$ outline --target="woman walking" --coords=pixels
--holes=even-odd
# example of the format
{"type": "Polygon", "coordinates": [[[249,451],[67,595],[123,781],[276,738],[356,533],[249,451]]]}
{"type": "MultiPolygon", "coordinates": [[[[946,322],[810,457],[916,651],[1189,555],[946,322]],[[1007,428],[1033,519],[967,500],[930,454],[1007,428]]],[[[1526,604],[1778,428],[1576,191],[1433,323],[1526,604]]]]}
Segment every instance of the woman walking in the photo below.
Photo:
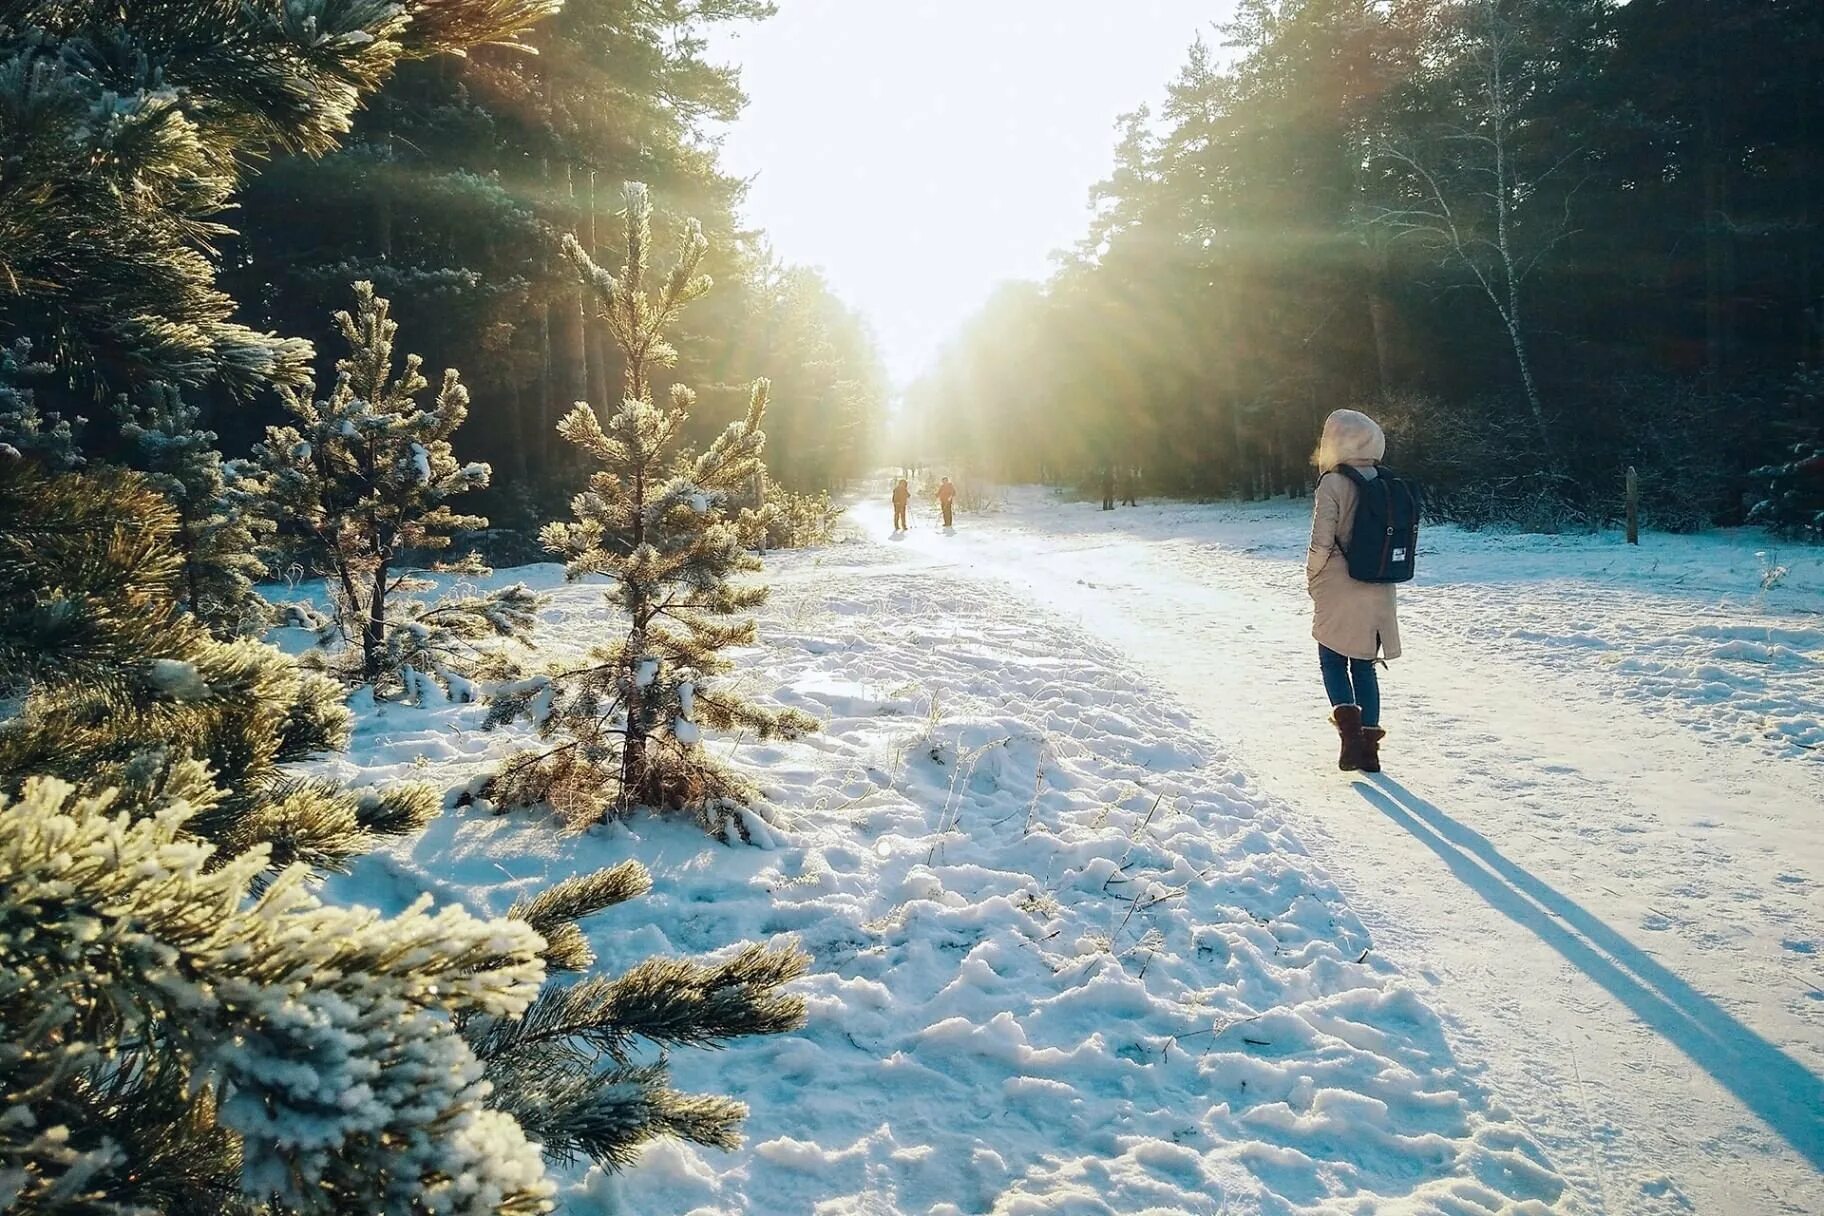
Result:
{"type": "Polygon", "coordinates": [[[1307,563],[1308,591],[1314,603],[1312,637],[1316,639],[1321,673],[1340,740],[1339,768],[1346,771],[1380,772],[1379,748],[1385,734],[1380,725],[1381,698],[1375,660],[1397,658],[1401,652],[1394,584],[1359,581],[1351,577],[1344,549],[1352,536],[1360,492],[1353,478],[1337,470],[1348,465],[1366,482],[1376,478],[1386,442],[1379,424],[1361,412],[1342,408],[1328,415],[1314,460],[1320,472],[1307,563]]]}

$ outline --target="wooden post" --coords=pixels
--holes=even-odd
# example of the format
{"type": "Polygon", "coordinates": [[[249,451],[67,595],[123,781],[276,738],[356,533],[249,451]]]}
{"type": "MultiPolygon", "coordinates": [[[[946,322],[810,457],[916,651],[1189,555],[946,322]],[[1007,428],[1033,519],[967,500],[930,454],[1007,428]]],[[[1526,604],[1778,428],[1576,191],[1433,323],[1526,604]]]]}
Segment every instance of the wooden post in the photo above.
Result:
{"type": "Polygon", "coordinates": [[[1626,471],[1626,540],[1631,545],[1639,545],[1638,517],[1639,513],[1639,487],[1637,471],[1634,466],[1629,466],[1626,471]]]}

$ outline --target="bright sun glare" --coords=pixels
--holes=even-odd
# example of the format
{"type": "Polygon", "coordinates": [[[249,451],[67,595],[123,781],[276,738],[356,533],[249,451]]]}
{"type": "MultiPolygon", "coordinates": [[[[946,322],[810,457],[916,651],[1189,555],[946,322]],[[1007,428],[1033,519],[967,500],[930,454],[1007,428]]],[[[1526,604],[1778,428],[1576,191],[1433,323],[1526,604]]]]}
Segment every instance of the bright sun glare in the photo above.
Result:
{"type": "Polygon", "coordinates": [[[778,17],[717,48],[720,57],[740,63],[751,104],[727,136],[724,159],[733,173],[753,177],[747,219],[765,229],[784,258],[821,267],[837,291],[870,319],[894,383],[905,385],[1002,281],[1043,277],[1051,251],[1071,245],[1085,229],[1088,189],[1109,171],[1118,114],[1156,100],[1198,34],[1214,44],[1230,0],[983,0],[782,0],[778,17]]]}

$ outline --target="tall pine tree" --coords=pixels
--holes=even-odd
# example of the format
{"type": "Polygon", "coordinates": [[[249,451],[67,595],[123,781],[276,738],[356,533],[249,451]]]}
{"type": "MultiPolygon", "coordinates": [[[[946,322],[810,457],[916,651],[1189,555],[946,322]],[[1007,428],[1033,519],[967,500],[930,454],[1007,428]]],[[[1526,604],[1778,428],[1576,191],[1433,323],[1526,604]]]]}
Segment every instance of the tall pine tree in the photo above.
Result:
{"type": "Polygon", "coordinates": [[[569,577],[598,576],[612,580],[609,598],[626,630],[613,644],[594,650],[590,666],[522,683],[500,697],[489,719],[494,725],[529,715],[545,739],[562,739],[556,747],[514,758],[492,784],[495,797],[514,803],[548,802],[573,821],[586,822],[639,807],[696,813],[706,824],[720,824],[756,799],[754,787],[710,756],[701,745],[701,727],[791,738],[815,727],[802,711],[763,708],[713,679],[732,667],[723,650],[755,641],[753,619],[730,619],[765,602],[766,586],[737,579],[761,568],[750,550],[765,522],[762,513],[733,506],[760,473],[767,384],[755,383],[745,419],[733,423],[700,454],[681,453],[676,446],[695,398],[688,386],[672,384],[665,407],[655,401],[654,375],[678,360],[664,333],[688,304],[710,291],[711,281],[700,269],[709,245],[696,223],[687,222],[675,265],[654,284],[649,283],[652,203],[645,185],[631,182],[626,188],[625,258],[618,277],[597,265],[573,237],[564,247],[622,354],[624,373],[622,403],[603,421],[581,402],[560,423],[560,433],[599,466],[572,504],[574,521],[548,524],[542,535],[547,548],[565,556],[569,577]]]}

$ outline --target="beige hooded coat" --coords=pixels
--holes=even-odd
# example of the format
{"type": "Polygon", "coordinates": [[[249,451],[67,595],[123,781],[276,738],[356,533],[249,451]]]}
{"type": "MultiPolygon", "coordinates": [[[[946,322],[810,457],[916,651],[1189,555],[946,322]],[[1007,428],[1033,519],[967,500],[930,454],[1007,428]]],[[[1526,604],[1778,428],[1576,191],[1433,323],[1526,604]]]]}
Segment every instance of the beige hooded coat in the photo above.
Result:
{"type": "Polygon", "coordinates": [[[1359,490],[1349,478],[1332,470],[1346,462],[1372,478],[1386,447],[1380,427],[1363,413],[1340,409],[1328,417],[1317,459],[1323,472],[1314,495],[1314,514],[1307,560],[1308,590],[1314,605],[1312,637],[1322,645],[1352,659],[1397,658],[1401,652],[1394,584],[1363,583],[1350,577],[1342,548],[1352,533],[1359,490]]]}

